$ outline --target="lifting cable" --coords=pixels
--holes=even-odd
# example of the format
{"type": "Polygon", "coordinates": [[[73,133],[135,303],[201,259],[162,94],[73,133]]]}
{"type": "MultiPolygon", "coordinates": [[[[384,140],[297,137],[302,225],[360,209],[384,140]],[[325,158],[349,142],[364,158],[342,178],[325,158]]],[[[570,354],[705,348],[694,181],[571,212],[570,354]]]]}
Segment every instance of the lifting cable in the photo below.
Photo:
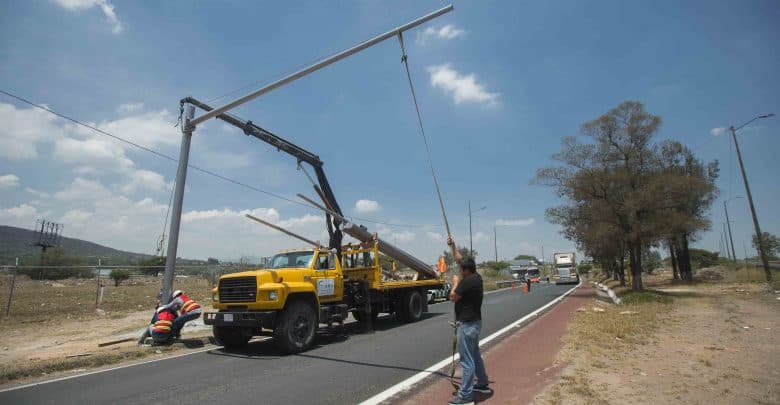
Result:
{"type": "MultiPolygon", "coordinates": [[[[430,150],[423,123],[411,76],[404,45],[402,32],[398,32],[398,38],[402,54],[401,59],[404,65],[411,93],[412,98],[416,111],[420,131],[425,147],[428,163],[430,168],[436,191],[448,238],[451,238],[451,234],[441,194],[437,176],[432,162],[430,150]]],[[[453,257],[455,257],[455,248],[453,244],[452,248],[453,252],[453,257]]]]}
{"type": "MultiPolygon", "coordinates": [[[[398,38],[402,54],[401,59],[404,65],[413,102],[415,107],[421,136],[424,143],[428,162],[434,183],[437,196],[448,237],[451,238],[451,234],[442,197],[440,191],[438,180],[432,161],[429,145],[425,132],[420,110],[413,84],[408,63],[408,59],[404,45],[402,32],[398,32],[398,38]]],[[[455,355],[457,344],[457,323],[450,323],[454,330],[452,345],[452,362],[450,372],[450,384],[457,390],[459,386],[455,381],[454,375],[455,373],[455,355]]],[[[456,258],[454,243],[451,247],[453,258],[456,258]]]]}

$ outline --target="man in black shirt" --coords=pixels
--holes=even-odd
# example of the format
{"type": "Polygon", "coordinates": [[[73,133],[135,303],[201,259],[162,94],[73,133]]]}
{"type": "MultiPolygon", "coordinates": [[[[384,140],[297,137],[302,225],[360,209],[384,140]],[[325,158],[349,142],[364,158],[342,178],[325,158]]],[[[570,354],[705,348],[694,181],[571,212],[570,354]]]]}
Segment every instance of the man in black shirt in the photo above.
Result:
{"type": "Polygon", "coordinates": [[[457,325],[457,343],[462,371],[461,387],[458,394],[449,401],[450,405],[473,404],[473,391],[488,394],[492,393],[479,348],[479,336],[481,329],[481,308],[483,297],[483,282],[481,277],[476,271],[476,267],[473,257],[463,258],[455,246],[454,240],[450,237],[447,242],[453,249],[460,272],[460,276],[453,277],[453,286],[450,298],[455,304],[455,313],[457,325]],[[476,376],[476,385],[473,383],[476,376]]]}

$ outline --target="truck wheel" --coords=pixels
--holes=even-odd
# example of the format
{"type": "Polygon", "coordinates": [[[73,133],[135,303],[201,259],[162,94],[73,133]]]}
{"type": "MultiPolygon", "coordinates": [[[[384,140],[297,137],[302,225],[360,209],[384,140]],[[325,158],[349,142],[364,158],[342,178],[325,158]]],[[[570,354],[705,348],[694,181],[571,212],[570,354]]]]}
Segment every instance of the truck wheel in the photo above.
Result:
{"type": "Polygon", "coordinates": [[[281,313],[277,320],[274,330],[275,345],[282,351],[286,353],[297,353],[305,350],[309,348],[313,342],[317,325],[316,315],[312,306],[306,302],[300,301],[294,301],[286,308],[281,313]]]}
{"type": "Polygon", "coordinates": [[[244,335],[242,329],[238,327],[221,327],[213,326],[213,334],[218,344],[220,344],[226,348],[231,349],[240,348],[245,346],[252,337],[244,335]]]}
{"type": "Polygon", "coordinates": [[[401,322],[410,323],[418,321],[422,317],[423,303],[423,298],[418,290],[410,290],[403,295],[400,302],[400,305],[397,311],[398,318],[401,322]]]}
{"type": "MultiPolygon", "coordinates": [[[[352,313],[353,317],[359,322],[361,323],[365,321],[365,312],[361,310],[353,310],[352,313]]],[[[379,314],[379,310],[372,307],[372,318],[371,316],[372,323],[377,320],[379,314]]]]}

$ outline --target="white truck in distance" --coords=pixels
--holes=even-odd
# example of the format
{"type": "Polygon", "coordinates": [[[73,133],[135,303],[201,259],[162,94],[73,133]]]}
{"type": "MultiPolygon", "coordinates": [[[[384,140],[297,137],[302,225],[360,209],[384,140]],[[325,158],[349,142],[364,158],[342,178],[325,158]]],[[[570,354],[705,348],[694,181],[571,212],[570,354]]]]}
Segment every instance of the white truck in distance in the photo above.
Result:
{"type": "Polygon", "coordinates": [[[579,283],[579,276],[576,270],[575,253],[573,252],[568,252],[566,253],[555,253],[553,256],[553,262],[555,267],[554,280],[556,284],[560,284],[579,283]]]}

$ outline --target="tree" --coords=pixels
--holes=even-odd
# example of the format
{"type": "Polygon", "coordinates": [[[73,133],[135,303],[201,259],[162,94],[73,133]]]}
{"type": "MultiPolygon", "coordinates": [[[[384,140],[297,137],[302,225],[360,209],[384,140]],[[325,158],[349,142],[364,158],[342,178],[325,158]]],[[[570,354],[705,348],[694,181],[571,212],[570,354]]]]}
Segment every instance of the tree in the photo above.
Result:
{"type": "Polygon", "coordinates": [[[129,270],[123,269],[114,269],[110,272],[109,276],[115,283],[115,287],[118,287],[122,281],[126,280],[130,278],[130,274],[129,270]]]}
{"type": "Polygon", "coordinates": [[[680,253],[676,256],[682,274],[691,275],[688,254],[688,245],[698,232],[710,226],[705,214],[717,194],[714,182],[717,176],[717,162],[705,165],[694,157],[692,152],[677,142],[651,143],[661,123],[660,117],[647,113],[640,102],[626,101],[594,120],[583,123],[580,131],[589,138],[590,143],[581,143],[574,137],[564,137],[562,150],[552,157],[562,165],[538,170],[534,182],[553,187],[566,204],[546,209],[547,221],[562,225],[562,235],[574,242],[580,250],[600,263],[604,269],[625,284],[625,259],[629,262],[632,275],[632,290],[642,290],[643,262],[649,249],[663,241],[670,243],[680,253]]]}
{"type": "Polygon", "coordinates": [[[700,249],[695,249],[691,248],[693,249],[689,249],[690,255],[690,260],[693,265],[697,268],[701,268],[710,267],[716,265],[718,262],[719,252],[711,252],[706,250],[700,249]]]}
{"type": "Polygon", "coordinates": [[[513,259],[516,260],[533,260],[533,261],[538,263],[539,261],[535,256],[529,255],[519,254],[513,259]]]}
{"type": "Polygon", "coordinates": [[[163,256],[157,256],[148,259],[139,261],[139,266],[142,273],[146,275],[153,275],[154,277],[158,277],[159,273],[164,270],[165,263],[167,258],[163,256]]]}
{"type": "MultiPolygon", "coordinates": [[[[771,258],[775,259],[780,252],[780,240],[776,235],[766,232],[762,232],[763,249],[766,255],[771,258]]],[[[757,251],[759,248],[759,244],[757,236],[753,234],[752,242],[753,246],[757,251]]]]}
{"type": "Polygon", "coordinates": [[[643,268],[648,274],[652,274],[652,272],[661,267],[662,263],[661,256],[657,250],[653,249],[645,249],[643,253],[643,268]]]}
{"type": "Polygon", "coordinates": [[[35,268],[21,269],[18,273],[27,275],[32,278],[55,280],[69,278],[73,277],[78,278],[89,278],[93,276],[93,269],[88,267],[79,267],[85,264],[83,258],[71,254],[61,247],[48,248],[42,255],[37,258],[33,259],[30,264],[41,267],[35,268]]]}

